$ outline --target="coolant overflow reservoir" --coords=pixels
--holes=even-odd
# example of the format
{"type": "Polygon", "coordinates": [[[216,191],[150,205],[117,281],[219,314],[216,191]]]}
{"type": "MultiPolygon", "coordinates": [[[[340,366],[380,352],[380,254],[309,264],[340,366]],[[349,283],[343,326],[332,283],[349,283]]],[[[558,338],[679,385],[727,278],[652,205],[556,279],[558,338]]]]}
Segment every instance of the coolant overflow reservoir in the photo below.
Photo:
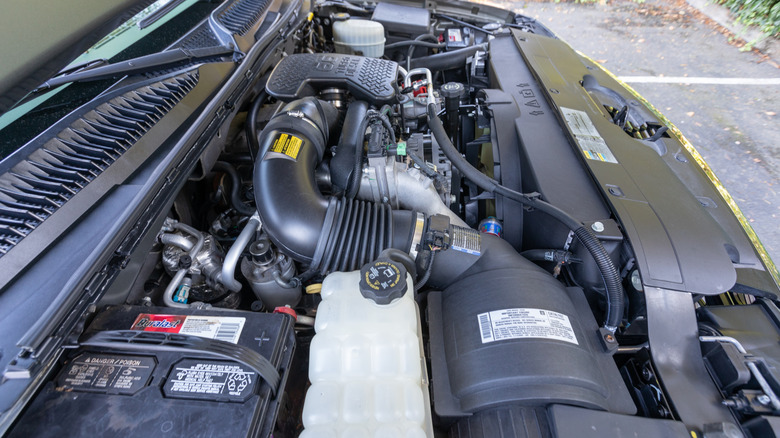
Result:
{"type": "Polygon", "coordinates": [[[384,46],[385,40],[384,29],[381,23],[368,20],[350,18],[345,20],[338,20],[333,23],[333,31],[334,45],[337,53],[360,55],[368,57],[379,58],[384,54],[384,46]]]}
{"type": "Polygon", "coordinates": [[[418,308],[414,299],[412,279],[400,263],[387,260],[379,260],[368,264],[361,271],[332,273],[324,279],[315,325],[316,334],[311,342],[309,376],[312,384],[307,393],[303,410],[303,438],[324,437],[433,437],[427,376],[424,366],[418,308]]]}

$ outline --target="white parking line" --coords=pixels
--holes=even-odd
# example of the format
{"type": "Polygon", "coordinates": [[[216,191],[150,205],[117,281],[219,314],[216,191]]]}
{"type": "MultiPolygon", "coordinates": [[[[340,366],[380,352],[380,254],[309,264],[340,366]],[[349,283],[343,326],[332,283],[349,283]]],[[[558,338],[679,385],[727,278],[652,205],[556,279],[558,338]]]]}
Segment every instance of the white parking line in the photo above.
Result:
{"type": "Polygon", "coordinates": [[[657,83],[680,84],[694,84],[717,85],[780,85],[780,78],[728,78],[706,77],[687,77],[631,76],[619,76],[619,79],[627,83],[657,83]]]}

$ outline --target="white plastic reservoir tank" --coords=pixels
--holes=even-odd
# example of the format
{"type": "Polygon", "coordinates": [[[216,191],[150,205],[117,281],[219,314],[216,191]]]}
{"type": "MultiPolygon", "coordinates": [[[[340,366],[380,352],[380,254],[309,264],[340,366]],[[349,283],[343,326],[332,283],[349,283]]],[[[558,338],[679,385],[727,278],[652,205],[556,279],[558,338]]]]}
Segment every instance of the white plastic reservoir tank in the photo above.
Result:
{"type": "Polygon", "coordinates": [[[368,20],[350,18],[342,21],[334,21],[332,25],[334,45],[337,53],[354,54],[361,54],[367,57],[373,57],[377,58],[383,56],[385,39],[384,28],[381,23],[368,20]]]}
{"type": "Polygon", "coordinates": [[[424,367],[418,309],[414,297],[412,278],[404,272],[407,290],[400,299],[393,296],[386,299],[390,304],[379,304],[361,294],[359,284],[362,276],[360,271],[334,273],[327,276],[322,285],[322,301],[318,308],[315,325],[316,334],[311,342],[309,376],[312,384],[307,393],[303,410],[303,438],[359,437],[386,438],[394,437],[413,438],[432,437],[432,429],[427,374],[424,367]]]}

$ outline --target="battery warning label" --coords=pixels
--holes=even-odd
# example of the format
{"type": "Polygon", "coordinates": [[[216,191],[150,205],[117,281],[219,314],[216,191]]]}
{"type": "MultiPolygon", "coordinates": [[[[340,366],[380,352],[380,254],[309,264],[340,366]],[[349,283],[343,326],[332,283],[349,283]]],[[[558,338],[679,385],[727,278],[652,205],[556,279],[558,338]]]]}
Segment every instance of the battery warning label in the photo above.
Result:
{"type": "Polygon", "coordinates": [[[86,353],[78,356],[66,366],[58,378],[56,386],[68,390],[78,390],[91,392],[114,393],[132,395],[142,388],[147,384],[156,364],[155,359],[151,357],[86,353]]]}
{"type": "Polygon", "coordinates": [[[289,157],[296,161],[302,145],[302,139],[290,134],[279,133],[269,149],[269,153],[266,155],[266,159],[271,158],[280,158],[289,157]]]}
{"type": "Polygon", "coordinates": [[[568,316],[560,313],[547,310],[528,308],[513,308],[478,314],[478,324],[483,344],[508,339],[536,338],[551,339],[568,342],[578,345],[576,337],[568,316]]]}
{"type": "Polygon", "coordinates": [[[173,369],[169,375],[164,388],[165,395],[169,397],[217,400],[244,401],[254,393],[257,379],[257,374],[246,366],[232,362],[211,361],[199,359],[187,359],[178,363],[173,369]]]}
{"type": "Polygon", "coordinates": [[[131,326],[132,330],[174,333],[197,336],[229,342],[237,344],[247,318],[241,317],[226,317],[179,315],[151,314],[140,314],[131,326]]]}

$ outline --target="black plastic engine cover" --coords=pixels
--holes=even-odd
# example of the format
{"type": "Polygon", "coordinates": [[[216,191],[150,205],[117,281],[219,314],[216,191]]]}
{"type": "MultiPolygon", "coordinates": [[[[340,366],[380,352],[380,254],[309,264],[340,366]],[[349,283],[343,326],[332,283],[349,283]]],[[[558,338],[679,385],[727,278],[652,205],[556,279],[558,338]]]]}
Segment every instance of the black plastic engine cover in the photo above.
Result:
{"type": "Polygon", "coordinates": [[[267,82],[266,89],[270,95],[284,101],[289,101],[308,96],[315,95],[318,90],[329,87],[347,88],[357,100],[365,100],[371,103],[391,103],[396,95],[395,81],[398,73],[398,66],[396,62],[373,58],[340,54],[330,53],[328,54],[298,54],[290,55],[277,64],[267,82]]]}

